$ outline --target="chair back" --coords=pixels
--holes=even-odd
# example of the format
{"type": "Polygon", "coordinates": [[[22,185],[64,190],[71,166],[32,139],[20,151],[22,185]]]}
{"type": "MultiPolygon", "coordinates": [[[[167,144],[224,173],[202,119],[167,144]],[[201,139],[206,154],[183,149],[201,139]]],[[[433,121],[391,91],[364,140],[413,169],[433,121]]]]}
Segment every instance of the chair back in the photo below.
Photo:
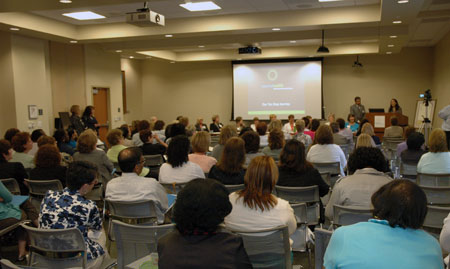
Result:
{"type": "Polygon", "coordinates": [[[22,267],[18,267],[18,266],[14,264],[10,261],[6,259],[0,259],[0,266],[1,264],[0,268],[5,269],[19,269],[22,267]]]}
{"type": "Polygon", "coordinates": [[[144,166],[151,167],[161,166],[164,162],[162,155],[158,154],[154,155],[145,155],[143,156],[145,160],[144,166]]]}
{"type": "Polygon", "coordinates": [[[274,228],[256,231],[240,231],[232,230],[232,232],[242,235],[245,249],[254,268],[285,268],[292,269],[291,256],[288,228],[287,226],[280,226],[274,228]]]}
{"type": "Polygon", "coordinates": [[[327,163],[312,163],[315,168],[320,172],[318,173],[330,173],[330,181],[326,183],[332,188],[333,188],[337,180],[339,179],[341,171],[340,168],[340,162],[329,162],[327,163]]]}
{"type": "Polygon", "coordinates": [[[294,234],[293,233],[290,237],[293,241],[293,245],[291,246],[293,251],[299,251],[304,252],[308,250],[307,243],[307,207],[306,203],[300,203],[296,204],[291,204],[291,206],[294,212],[296,218],[297,224],[297,228],[294,234]]]}
{"type": "Polygon", "coordinates": [[[392,151],[396,151],[397,149],[397,145],[405,141],[403,137],[383,137],[383,139],[382,143],[383,147],[387,149],[392,151]]]}
{"type": "Polygon", "coordinates": [[[320,205],[319,200],[320,202],[319,190],[317,185],[304,187],[293,187],[277,186],[276,184],[275,188],[277,196],[287,201],[292,204],[301,203],[307,203],[307,221],[308,225],[314,225],[318,224],[320,216],[320,205]]]}
{"type": "Polygon", "coordinates": [[[326,249],[331,238],[333,231],[326,230],[321,228],[317,228],[314,230],[315,238],[315,269],[322,269],[323,267],[323,261],[326,249]]]}
{"type": "Polygon", "coordinates": [[[405,164],[407,163],[401,162],[400,165],[400,174],[404,177],[402,178],[415,179],[417,178],[417,165],[405,164]]]}
{"type": "Polygon", "coordinates": [[[348,160],[350,152],[350,145],[348,142],[347,144],[343,144],[339,145],[343,152],[347,160],[348,160]]]}
{"type": "Polygon", "coordinates": [[[330,187],[331,183],[331,176],[330,172],[319,172],[321,176],[325,183],[327,183],[330,187]]]}
{"type": "Polygon", "coordinates": [[[178,194],[178,192],[188,183],[161,183],[161,184],[165,189],[167,193],[172,194],[178,194]]]}
{"type": "Polygon", "coordinates": [[[45,268],[61,268],[80,267],[85,268],[87,263],[87,255],[85,242],[82,234],[77,228],[59,229],[38,229],[22,224],[21,226],[26,230],[30,240],[30,254],[29,265],[45,268]],[[43,252],[49,252],[45,256],[41,254],[43,252]],[[52,253],[57,255],[48,255],[52,253]]]}
{"type": "Polygon", "coordinates": [[[450,187],[436,187],[424,186],[420,186],[425,193],[427,197],[427,200],[428,204],[433,205],[450,206],[450,187]]]}
{"type": "Polygon", "coordinates": [[[428,205],[428,210],[423,226],[425,228],[438,229],[442,229],[444,219],[449,215],[450,211],[450,207],[441,207],[428,205]]]}
{"type": "Polygon", "coordinates": [[[418,171],[416,181],[417,185],[422,186],[450,186],[450,174],[431,174],[419,173],[418,171]]]}
{"type": "Polygon", "coordinates": [[[218,135],[211,135],[211,139],[210,146],[213,147],[219,143],[219,140],[220,136],[218,135]]]}
{"type": "Polygon", "coordinates": [[[123,268],[127,265],[145,256],[157,251],[157,243],[159,238],[170,232],[175,228],[175,224],[170,224],[154,226],[131,225],[113,219],[113,227],[117,244],[117,260],[118,268],[123,268]]]}
{"type": "Polygon", "coordinates": [[[334,212],[333,225],[338,226],[342,226],[354,224],[360,222],[365,222],[372,218],[372,209],[368,208],[364,208],[347,206],[338,205],[334,204],[333,207],[334,212]]]}
{"type": "Polygon", "coordinates": [[[156,209],[154,201],[150,200],[144,201],[114,201],[107,199],[105,201],[110,212],[110,216],[113,218],[128,219],[137,219],[135,220],[141,219],[156,218],[156,209]]]}
{"type": "Polygon", "coordinates": [[[224,186],[228,189],[229,193],[235,192],[241,190],[243,190],[245,188],[244,184],[240,184],[236,185],[226,185],[224,186]]]}
{"type": "Polygon", "coordinates": [[[20,195],[20,188],[18,182],[13,178],[7,178],[5,179],[0,179],[0,183],[1,181],[5,187],[13,194],[16,195],[20,195]]]}
{"type": "Polygon", "coordinates": [[[48,190],[61,191],[63,188],[62,184],[59,179],[49,180],[34,180],[24,179],[27,186],[28,186],[31,205],[32,204],[36,209],[38,213],[40,210],[40,206],[43,198],[48,190]]]}

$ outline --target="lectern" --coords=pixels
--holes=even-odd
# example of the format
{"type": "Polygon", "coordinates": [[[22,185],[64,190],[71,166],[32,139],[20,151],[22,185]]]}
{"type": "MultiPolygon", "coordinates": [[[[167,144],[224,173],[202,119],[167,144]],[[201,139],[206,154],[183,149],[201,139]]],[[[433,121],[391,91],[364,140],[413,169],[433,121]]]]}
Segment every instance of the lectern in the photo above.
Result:
{"type": "Polygon", "coordinates": [[[397,113],[395,113],[373,112],[375,113],[368,113],[367,112],[366,117],[369,121],[374,127],[375,135],[377,135],[381,140],[383,136],[385,128],[391,126],[390,121],[391,117],[396,116],[398,119],[398,125],[404,127],[408,125],[408,117],[404,115],[397,113]]]}

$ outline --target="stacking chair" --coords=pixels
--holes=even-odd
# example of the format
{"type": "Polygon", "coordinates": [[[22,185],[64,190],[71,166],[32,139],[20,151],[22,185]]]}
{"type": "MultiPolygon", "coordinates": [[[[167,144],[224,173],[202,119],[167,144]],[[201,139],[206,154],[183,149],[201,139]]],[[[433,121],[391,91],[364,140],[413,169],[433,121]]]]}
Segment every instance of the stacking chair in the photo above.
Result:
{"type": "Polygon", "coordinates": [[[319,223],[320,213],[320,202],[319,190],[317,185],[304,187],[291,187],[277,186],[276,184],[275,189],[278,197],[288,201],[291,204],[306,203],[307,207],[307,221],[308,225],[316,225],[319,223]]]}
{"type": "Polygon", "coordinates": [[[401,162],[400,165],[400,173],[404,179],[410,179],[415,181],[417,177],[417,165],[405,164],[407,163],[401,162]]]}
{"type": "Polygon", "coordinates": [[[188,183],[161,183],[161,185],[165,188],[167,193],[172,194],[176,194],[188,183]]]}
{"type": "Polygon", "coordinates": [[[17,245],[17,241],[16,237],[12,232],[22,224],[30,223],[30,221],[28,220],[24,220],[13,224],[1,230],[0,231],[0,254],[2,250],[2,247],[6,247],[14,245],[15,246],[17,245]],[[12,240],[9,239],[13,238],[12,239],[12,240]]]}
{"type": "Polygon", "coordinates": [[[24,179],[27,186],[28,186],[29,190],[30,201],[37,210],[39,213],[40,211],[40,205],[41,203],[43,198],[48,190],[52,190],[61,191],[63,188],[62,184],[59,179],[49,180],[32,180],[24,179]]]}
{"type": "Polygon", "coordinates": [[[315,238],[315,269],[322,269],[323,267],[324,258],[325,252],[332,235],[333,231],[329,231],[321,228],[317,228],[314,230],[315,238]]]}
{"type": "Polygon", "coordinates": [[[22,268],[14,264],[10,261],[6,259],[1,259],[0,262],[0,268],[5,269],[19,269],[22,268]]]}
{"type": "Polygon", "coordinates": [[[364,208],[347,206],[338,205],[334,204],[333,207],[333,215],[334,213],[333,222],[333,226],[342,226],[354,224],[360,222],[365,222],[371,218],[372,218],[372,209],[368,208],[364,208]]]}
{"type": "Polygon", "coordinates": [[[327,182],[332,189],[339,178],[340,176],[340,162],[332,162],[330,163],[312,163],[315,168],[320,172],[318,173],[330,173],[330,182],[327,182]]]}
{"type": "Polygon", "coordinates": [[[20,188],[18,182],[13,178],[8,178],[6,179],[0,179],[0,183],[1,181],[7,189],[13,194],[16,195],[20,195],[20,188]]]}
{"type": "Polygon", "coordinates": [[[450,186],[448,187],[438,187],[424,186],[420,186],[425,193],[427,197],[427,200],[429,205],[440,206],[450,206],[450,186]]]}
{"type": "Polygon", "coordinates": [[[397,155],[396,156],[397,145],[403,142],[404,142],[404,138],[400,137],[383,137],[382,146],[385,150],[388,153],[386,157],[390,160],[394,159],[397,155]]]}
{"type": "Polygon", "coordinates": [[[226,185],[224,186],[228,189],[229,193],[235,192],[241,190],[245,188],[244,184],[239,184],[237,185],[226,185]]]}
{"type": "Polygon", "coordinates": [[[144,166],[151,167],[157,167],[161,166],[164,162],[163,156],[159,154],[155,154],[157,155],[144,155],[145,162],[144,166]]]}
{"type": "Polygon", "coordinates": [[[219,143],[219,137],[221,136],[217,135],[212,135],[211,138],[210,146],[213,147],[219,143]]]}
{"type": "Polygon", "coordinates": [[[319,172],[323,180],[330,186],[331,186],[331,176],[330,172],[319,172]]]}
{"type": "Polygon", "coordinates": [[[157,251],[157,243],[159,238],[170,232],[175,228],[175,224],[170,224],[155,226],[150,226],[132,225],[121,222],[117,220],[113,220],[113,227],[117,245],[117,260],[118,268],[121,269],[127,265],[139,259],[157,251]]]}
{"type": "Polygon", "coordinates": [[[286,225],[273,228],[256,231],[242,231],[232,230],[233,233],[236,233],[241,235],[243,239],[245,249],[254,268],[283,268],[292,269],[291,256],[288,228],[286,225]]]}
{"type": "Polygon", "coordinates": [[[307,207],[305,203],[300,203],[296,204],[291,204],[291,206],[294,211],[297,223],[297,228],[294,234],[289,237],[293,240],[292,251],[308,252],[308,257],[309,265],[311,265],[311,248],[307,240],[307,229],[308,231],[307,224],[308,226],[307,219],[307,207]]]}
{"type": "Polygon", "coordinates": [[[344,153],[345,156],[347,160],[348,160],[350,152],[350,145],[351,147],[350,143],[346,143],[348,144],[343,144],[339,145],[344,153]]]}
{"type": "Polygon", "coordinates": [[[450,207],[441,207],[428,205],[428,210],[423,226],[424,229],[437,238],[439,238],[440,233],[443,227],[443,222],[445,218],[449,215],[450,211],[450,207]]]}
{"type": "Polygon", "coordinates": [[[60,229],[38,229],[22,224],[21,226],[26,230],[30,240],[30,257],[28,263],[31,266],[43,268],[68,268],[77,267],[86,268],[87,261],[86,246],[83,236],[78,228],[60,229]]]}
{"type": "Polygon", "coordinates": [[[431,174],[419,173],[418,171],[417,176],[416,183],[420,186],[450,186],[450,174],[431,174]]]}

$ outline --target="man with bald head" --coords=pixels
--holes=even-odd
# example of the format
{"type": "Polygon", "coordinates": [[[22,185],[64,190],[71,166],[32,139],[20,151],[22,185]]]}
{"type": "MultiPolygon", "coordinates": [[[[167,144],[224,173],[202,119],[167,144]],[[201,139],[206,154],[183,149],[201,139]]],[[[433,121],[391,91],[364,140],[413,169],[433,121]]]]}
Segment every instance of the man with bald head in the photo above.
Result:
{"type": "Polygon", "coordinates": [[[164,223],[164,214],[168,208],[168,199],[164,187],[153,178],[148,178],[139,176],[144,166],[145,161],[141,151],[137,148],[126,148],[119,152],[118,161],[121,171],[122,169],[122,176],[111,180],[107,185],[105,196],[105,198],[114,201],[143,201],[150,200],[154,201],[156,207],[158,223],[164,223]]]}

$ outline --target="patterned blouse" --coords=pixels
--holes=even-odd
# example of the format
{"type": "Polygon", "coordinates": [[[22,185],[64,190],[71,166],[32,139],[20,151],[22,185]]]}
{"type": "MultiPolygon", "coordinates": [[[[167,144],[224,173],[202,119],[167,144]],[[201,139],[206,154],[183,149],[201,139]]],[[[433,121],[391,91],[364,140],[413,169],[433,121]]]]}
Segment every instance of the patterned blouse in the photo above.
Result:
{"type": "Polygon", "coordinates": [[[90,229],[98,231],[102,229],[102,220],[98,209],[95,202],[87,199],[80,195],[78,191],[73,191],[66,188],[61,191],[48,191],[41,204],[39,220],[40,228],[47,229],[63,229],[77,227],[81,232],[85,240],[87,251],[87,260],[93,260],[105,253],[100,244],[88,238],[88,230],[90,229]]]}

